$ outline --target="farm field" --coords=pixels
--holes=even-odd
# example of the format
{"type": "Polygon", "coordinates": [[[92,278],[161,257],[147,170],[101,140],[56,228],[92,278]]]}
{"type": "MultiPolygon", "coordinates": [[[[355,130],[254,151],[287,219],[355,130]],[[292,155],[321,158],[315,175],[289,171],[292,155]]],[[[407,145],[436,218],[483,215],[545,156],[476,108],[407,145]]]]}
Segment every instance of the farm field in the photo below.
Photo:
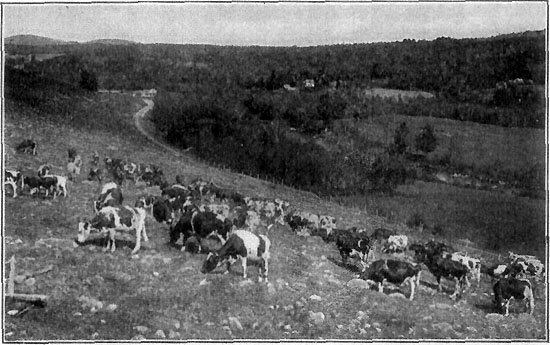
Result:
{"type": "MultiPolygon", "coordinates": [[[[334,245],[325,243],[318,237],[301,237],[292,233],[287,226],[275,226],[267,233],[272,243],[269,284],[255,283],[256,268],[249,268],[250,280],[242,280],[240,266],[234,264],[232,274],[202,274],[199,269],[206,255],[183,253],[168,246],[168,228],[148,219],[146,225],[150,240],[136,256],[130,256],[130,249],[122,240],[115,253],[103,253],[101,248],[93,245],[79,246],[74,243],[79,219],[92,216],[92,201],[98,194],[99,184],[85,182],[82,174],[74,183],[69,183],[69,197],[54,200],[29,197],[4,198],[4,258],[15,257],[17,272],[35,271],[52,264],[53,270],[38,276],[33,284],[16,284],[16,292],[46,294],[51,297],[46,308],[34,308],[15,318],[6,312],[22,307],[16,303],[7,303],[4,313],[4,341],[78,340],[211,339],[358,339],[547,339],[546,286],[537,283],[534,315],[524,314],[522,303],[512,303],[511,316],[494,315],[490,280],[484,276],[479,287],[474,284],[455,304],[449,298],[449,293],[436,292],[434,277],[427,271],[423,272],[421,286],[413,301],[404,300],[401,293],[408,297],[410,288],[387,286],[385,293],[346,285],[356,275],[340,265],[340,256],[334,245]]],[[[137,98],[130,102],[118,102],[114,114],[123,119],[126,126],[118,131],[80,130],[22,116],[31,109],[14,106],[6,110],[5,136],[6,168],[22,168],[26,174],[34,174],[40,164],[49,163],[54,166],[53,173],[64,174],[67,147],[73,147],[83,156],[85,173],[92,153],[97,150],[101,156],[127,157],[135,162],[152,163],[161,167],[171,183],[181,174],[187,183],[198,177],[246,195],[289,200],[293,208],[335,216],[339,228],[358,226],[369,228],[386,227],[420,240],[430,237],[397,221],[391,221],[367,211],[320,199],[311,194],[209,166],[185,155],[178,158],[150,143],[134,129],[133,114],[145,105],[137,98]],[[12,150],[22,139],[33,137],[39,142],[38,156],[17,155],[12,150]]],[[[503,198],[502,204],[509,208],[501,212],[523,212],[535,219],[541,217],[540,203],[528,201],[517,211],[514,199],[503,198]]],[[[160,194],[160,189],[135,186],[131,183],[123,187],[125,204],[132,205],[138,196],[147,193],[160,194]]],[[[441,196],[426,207],[437,207],[437,201],[445,199],[438,186],[412,185],[398,192],[403,194],[426,193],[441,196]]],[[[91,102],[109,102],[128,95],[95,95],[91,102]]],[[[412,202],[402,197],[386,202],[396,209],[412,202]]],[[[475,194],[471,198],[487,203],[494,194],[475,194]]],[[[455,221],[471,209],[458,209],[454,216],[449,213],[449,221],[455,221]]],[[[453,208],[469,196],[460,196],[453,208]]],[[[444,280],[447,290],[451,290],[452,282],[444,280]]],[[[511,213],[512,218],[524,221],[522,217],[511,213]]],[[[9,265],[4,261],[5,279],[9,265]]],[[[503,214],[490,214],[494,218],[503,214]]]]}

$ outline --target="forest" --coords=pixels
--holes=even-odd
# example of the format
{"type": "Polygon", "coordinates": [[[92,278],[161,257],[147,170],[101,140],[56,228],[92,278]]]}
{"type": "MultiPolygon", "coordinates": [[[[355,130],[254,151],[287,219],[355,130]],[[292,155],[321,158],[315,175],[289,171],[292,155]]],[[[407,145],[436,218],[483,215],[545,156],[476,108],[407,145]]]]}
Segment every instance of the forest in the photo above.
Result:
{"type": "Polygon", "coordinates": [[[192,148],[195,155],[249,174],[261,174],[291,185],[325,194],[353,193],[373,189],[391,190],[395,185],[415,177],[408,155],[419,153],[414,148],[400,152],[390,148],[373,158],[349,159],[345,152],[335,152],[319,144],[318,138],[342,119],[365,119],[393,114],[438,117],[509,127],[526,127],[543,128],[545,124],[544,90],[545,74],[545,32],[540,31],[476,39],[454,39],[442,37],[432,41],[405,40],[400,42],[302,47],[245,47],[200,45],[134,44],[121,45],[96,43],[43,46],[6,45],[7,55],[24,56],[31,54],[65,54],[45,61],[33,61],[25,64],[23,73],[15,67],[17,59],[8,59],[6,66],[6,95],[23,101],[35,102],[38,96],[29,96],[40,84],[39,80],[51,80],[64,89],[78,88],[90,91],[101,89],[119,90],[158,89],[151,120],[171,144],[185,148],[192,148]],[[371,88],[424,91],[435,96],[431,98],[394,99],[379,97],[365,97],[364,91],[371,88]]]}

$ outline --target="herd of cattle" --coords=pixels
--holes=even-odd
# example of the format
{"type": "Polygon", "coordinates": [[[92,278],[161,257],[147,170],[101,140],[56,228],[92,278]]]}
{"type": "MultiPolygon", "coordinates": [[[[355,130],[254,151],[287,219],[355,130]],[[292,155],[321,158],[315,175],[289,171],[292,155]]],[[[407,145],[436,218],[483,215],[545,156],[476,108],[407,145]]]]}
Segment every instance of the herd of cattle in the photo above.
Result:
{"type": "MultiPolygon", "coordinates": [[[[176,182],[170,186],[160,167],[133,163],[122,159],[105,158],[101,169],[99,155],[94,151],[87,180],[96,180],[101,184],[107,178],[93,204],[93,215],[79,220],[77,242],[85,244],[93,233],[106,240],[105,250],[115,251],[116,232],[130,232],[136,236],[132,255],[139,251],[142,241],[148,241],[145,224],[148,217],[168,226],[170,245],[192,253],[208,253],[200,272],[207,273],[223,265],[227,273],[231,264],[240,259],[243,270],[243,277],[247,278],[247,265],[251,263],[259,266],[259,281],[268,281],[268,263],[272,244],[267,236],[274,225],[281,225],[301,236],[318,236],[328,243],[334,243],[340,253],[343,265],[350,268],[349,261],[359,262],[359,277],[376,286],[381,293],[385,283],[400,285],[408,282],[410,286],[410,301],[414,298],[415,287],[419,285],[422,263],[437,280],[439,292],[442,290],[441,277],[456,282],[451,298],[455,299],[471,286],[469,278],[477,281],[478,288],[482,272],[495,280],[493,290],[497,306],[507,315],[511,298],[523,300],[531,314],[534,308],[533,288],[528,276],[538,279],[544,275],[544,266],[536,257],[510,253],[508,262],[490,266],[443,243],[432,240],[425,243],[409,243],[408,236],[386,229],[366,229],[360,228],[336,229],[336,218],[291,209],[289,202],[279,199],[252,198],[198,179],[187,185],[181,176],[176,176],[176,182]],[[124,204],[123,187],[127,181],[142,181],[149,186],[159,186],[161,195],[140,195],[132,206],[124,204]]],[[[82,159],[73,149],[69,149],[67,169],[68,177],[50,174],[51,166],[41,165],[36,176],[24,176],[19,170],[5,170],[4,186],[10,186],[15,196],[26,193],[68,197],[67,181],[80,174],[82,159]]],[[[36,155],[36,142],[28,139],[18,146],[18,151],[36,155]]]]}

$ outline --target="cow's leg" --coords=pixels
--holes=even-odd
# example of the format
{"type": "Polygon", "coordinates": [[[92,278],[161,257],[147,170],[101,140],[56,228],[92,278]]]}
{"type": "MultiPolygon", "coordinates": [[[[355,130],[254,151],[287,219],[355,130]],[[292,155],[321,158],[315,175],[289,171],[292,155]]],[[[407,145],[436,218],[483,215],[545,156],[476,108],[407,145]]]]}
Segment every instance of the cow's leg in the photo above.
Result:
{"type": "Polygon", "coordinates": [[[465,275],[464,278],[465,282],[467,287],[470,288],[471,286],[471,284],[469,280],[468,279],[467,275],[465,275]]]}
{"type": "Polygon", "coordinates": [[[524,294],[526,301],[526,306],[529,311],[529,314],[532,315],[534,310],[534,297],[532,289],[528,287],[526,287],[524,294]]]}
{"type": "Polygon", "coordinates": [[[442,292],[441,276],[437,276],[436,278],[438,286],[438,291],[441,292],[442,292]]]}
{"type": "Polygon", "coordinates": [[[134,248],[131,253],[131,254],[135,254],[140,249],[141,245],[141,238],[142,228],[139,224],[136,228],[136,244],[134,248]]]}
{"type": "Polygon", "coordinates": [[[456,277],[454,278],[455,282],[455,289],[454,293],[449,297],[454,300],[455,300],[459,293],[460,287],[460,282],[459,278],[456,277]]]}
{"type": "Polygon", "coordinates": [[[505,316],[508,316],[509,314],[509,306],[511,298],[507,300],[505,304],[505,316]]]}
{"type": "Polygon", "coordinates": [[[269,272],[268,264],[268,260],[269,259],[265,258],[263,260],[263,264],[264,280],[266,284],[268,281],[268,270],[269,272]]]}
{"type": "Polygon", "coordinates": [[[409,280],[411,291],[410,295],[409,300],[412,301],[414,297],[415,287],[415,277],[413,276],[414,277],[410,277],[409,280]]]}
{"type": "Polygon", "coordinates": [[[381,293],[383,293],[383,283],[385,280],[385,278],[382,282],[378,282],[378,291],[381,293]]]}
{"type": "Polygon", "coordinates": [[[149,240],[146,232],[145,221],[144,219],[142,224],[141,222],[141,231],[143,236],[143,240],[146,242],[150,241],[149,240]]]}
{"type": "Polygon", "coordinates": [[[245,257],[241,257],[241,262],[243,270],[243,278],[247,279],[247,258],[245,257]]]}
{"type": "Polygon", "coordinates": [[[117,230],[113,229],[111,231],[111,253],[114,253],[116,249],[115,239],[116,235],[116,231],[117,230]]]}

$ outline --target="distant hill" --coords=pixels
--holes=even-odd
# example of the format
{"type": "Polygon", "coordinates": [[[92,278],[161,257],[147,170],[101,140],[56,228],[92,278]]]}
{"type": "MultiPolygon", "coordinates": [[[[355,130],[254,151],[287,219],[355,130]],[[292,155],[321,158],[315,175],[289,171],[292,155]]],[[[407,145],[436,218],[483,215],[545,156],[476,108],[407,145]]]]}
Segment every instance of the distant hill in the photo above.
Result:
{"type": "Polygon", "coordinates": [[[60,45],[73,44],[78,43],[73,41],[65,41],[61,40],[53,39],[46,37],[34,35],[15,35],[5,39],[5,44],[22,45],[31,45],[35,46],[48,45],[60,45]]]}
{"type": "Polygon", "coordinates": [[[120,39],[96,39],[98,40],[94,40],[90,41],[84,43],[87,44],[100,44],[119,45],[130,45],[137,44],[136,42],[120,39]]]}

